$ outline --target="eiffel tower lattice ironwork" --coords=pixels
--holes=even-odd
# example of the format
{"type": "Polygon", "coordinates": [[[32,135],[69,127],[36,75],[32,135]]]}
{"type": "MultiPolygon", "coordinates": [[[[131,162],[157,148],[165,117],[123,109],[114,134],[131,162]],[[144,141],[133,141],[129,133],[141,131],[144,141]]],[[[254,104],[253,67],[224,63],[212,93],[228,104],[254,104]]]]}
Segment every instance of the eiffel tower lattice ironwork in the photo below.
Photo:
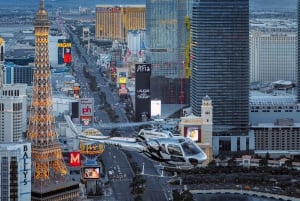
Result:
{"type": "Polygon", "coordinates": [[[67,174],[67,169],[63,159],[62,153],[55,127],[55,119],[53,113],[52,91],[51,78],[51,73],[49,59],[48,41],[50,24],[47,13],[44,7],[44,1],[40,0],[40,6],[34,23],[35,37],[35,66],[33,78],[33,86],[32,99],[27,137],[30,142],[31,140],[32,152],[32,156],[33,183],[38,182],[45,183],[58,175],[63,176],[67,174]]]}

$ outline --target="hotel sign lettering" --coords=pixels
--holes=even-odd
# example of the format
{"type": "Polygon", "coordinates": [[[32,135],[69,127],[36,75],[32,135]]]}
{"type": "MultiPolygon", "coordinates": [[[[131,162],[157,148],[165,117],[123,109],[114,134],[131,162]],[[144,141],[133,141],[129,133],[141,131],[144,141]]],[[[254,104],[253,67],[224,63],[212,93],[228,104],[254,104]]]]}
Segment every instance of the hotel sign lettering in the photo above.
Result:
{"type": "Polygon", "coordinates": [[[23,177],[24,175],[23,184],[26,185],[27,185],[28,181],[27,175],[28,177],[28,171],[27,167],[28,163],[27,163],[28,161],[27,160],[29,159],[27,151],[28,151],[28,149],[27,145],[24,145],[23,148],[23,177]]]}

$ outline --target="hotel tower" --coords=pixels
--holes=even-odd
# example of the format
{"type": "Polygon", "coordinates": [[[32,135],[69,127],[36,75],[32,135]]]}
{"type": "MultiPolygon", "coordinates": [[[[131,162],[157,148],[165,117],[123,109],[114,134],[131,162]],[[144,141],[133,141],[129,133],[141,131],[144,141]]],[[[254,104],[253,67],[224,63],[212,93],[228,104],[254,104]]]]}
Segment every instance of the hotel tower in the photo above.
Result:
{"type": "Polygon", "coordinates": [[[192,33],[191,56],[192,73],[191,78],[191,102],[192,110],[194,115],[200,116],[201,112],[201,99],[207,95],[212,99],[212,103],[214,107],[213,128],[213,132],[215,136],[243,136],[248,135],[249,111],[249,0],[228,0],[224,1],[216,0],[202,0],[200,1],[194,1],[192,8],[192,16],[191,27],[192,33]]]}

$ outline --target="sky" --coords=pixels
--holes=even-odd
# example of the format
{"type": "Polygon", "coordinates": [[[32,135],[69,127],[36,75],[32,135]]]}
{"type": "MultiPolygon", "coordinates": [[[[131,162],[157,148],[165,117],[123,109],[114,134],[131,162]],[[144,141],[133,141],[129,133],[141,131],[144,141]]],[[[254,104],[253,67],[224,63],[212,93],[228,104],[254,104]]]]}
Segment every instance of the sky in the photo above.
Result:
{"type": "MultiPolygon", "coordinates": [[[[95,5],[102,4],[114,4],[118,5],[123,4],[145,4],[146,0],[45,0],[45,4],[47,8],[54,7],[60,7],[77,8],[80,6],[95,7],[95,5]]],[[[249,0],[250,2],[250,9],[270,8],[271,9],[283,9],[281,8],[288,9],[296,9],[297,4],[297,0],[249,0]]],[[[32,6],[36,6],[37,8],[39,0],[0,0],[0,8],[6,8],[25,7],[32,8],[32,6]]]]}

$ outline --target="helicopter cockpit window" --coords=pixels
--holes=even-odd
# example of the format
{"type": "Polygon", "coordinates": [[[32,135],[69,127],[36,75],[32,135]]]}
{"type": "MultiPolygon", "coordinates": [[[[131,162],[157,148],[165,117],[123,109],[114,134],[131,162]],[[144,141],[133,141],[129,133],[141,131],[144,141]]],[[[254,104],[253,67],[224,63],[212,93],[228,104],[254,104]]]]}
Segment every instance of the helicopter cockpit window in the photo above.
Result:
{"type": "Polygon", "coordinates": [[[156,150],[159,150],[160,145],[159,144],[156,140],[152,140],[148,142],[148,145],[152,148],[156,150]]]}
{"type": "Polygon", "coordinates": [[[166,152],[166,148],[165,144],[161,144],[160,148],[161,146],[161,151],[165,153],[168,153],[166,152]]]}
{"type": "Polygon", "coordinates": [[[201,152],[199,148],[194,143],[190,142],[185,142],[183,143],[182,144],[182,148],[186,156],[190,156],[192,155],[199,154],[201,152]]]}
{"type": "Polygon", "coordinates": [[[172,155],[181,156],[183,156],[182,152],[179,146],[178,145],[174,145],[170,144],[167,148],[168,148],[168,152],[172,155]]]}

